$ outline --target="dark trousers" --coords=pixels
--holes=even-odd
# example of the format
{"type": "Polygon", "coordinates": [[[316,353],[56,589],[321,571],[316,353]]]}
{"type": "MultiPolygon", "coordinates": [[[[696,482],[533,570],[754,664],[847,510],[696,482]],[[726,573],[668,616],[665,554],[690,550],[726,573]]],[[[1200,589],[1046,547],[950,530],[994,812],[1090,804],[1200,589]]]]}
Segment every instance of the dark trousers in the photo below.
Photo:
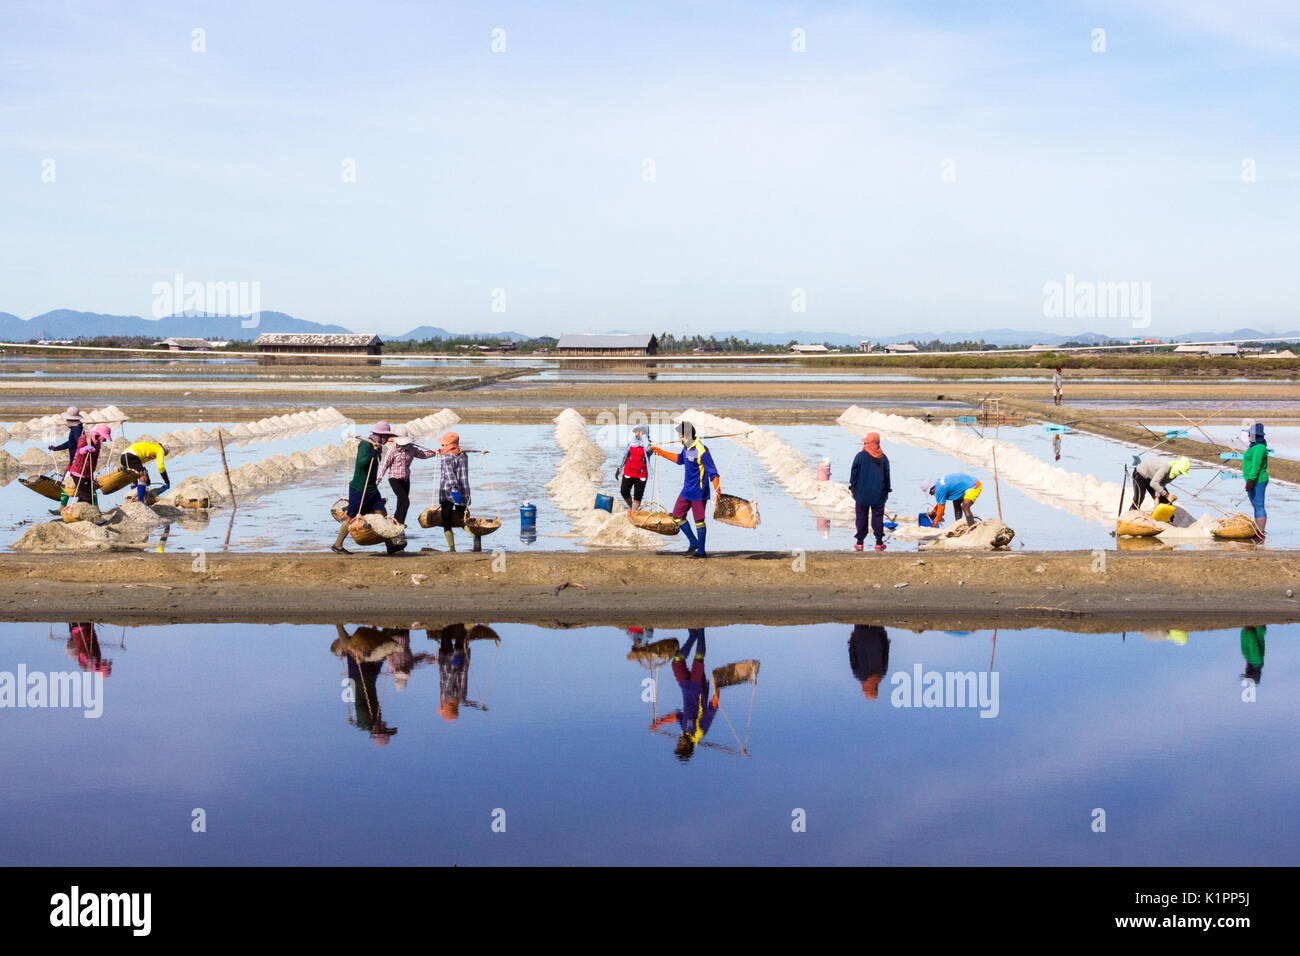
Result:
{"type": "Polygon", "coordinates": [[[1167,502],[1167,496],[1156,494],[1153,489],[1150,480],[1144,476],[1135,472],[1133,476],[1133,492],[1132,505],[1133,509],[1139,509],[1148,494],[1151,494],[1154,499],[1159,502],[1167,502]]]}
{"type": "Polygon", "coordinates": [[[397,478],[389,477],[389,483],[396,499],[396,504],[393,516],[398,523],[405,524],[405,520],[410,504],[409,498],[410,478],[397,478]]]}
{"type": "Polygon", "coordinates": [[[633,502],[639,502],[643,500],[647,479],[643,478],[634,478],[624,476],[621,482],[620,494],[630,510],[633,506],[633,502]]]}
{"type": "Polygon", "coordinates": [[[884,505],[865,505],[855,502],[856,522],[856,540],[859,544],[863,542],[867,533],[869,519],[871,530],[878,544],[883,543],[884,531],[883,523],[884,515],[884,505]]]}
{"type": "Polygon", "coordinates": [[[451,530],[456,526],[455,521],[462,527],[466,509],[466,505],[459,505],[447,500],[440,500],[442,526],[443,530],[451,530]]]}

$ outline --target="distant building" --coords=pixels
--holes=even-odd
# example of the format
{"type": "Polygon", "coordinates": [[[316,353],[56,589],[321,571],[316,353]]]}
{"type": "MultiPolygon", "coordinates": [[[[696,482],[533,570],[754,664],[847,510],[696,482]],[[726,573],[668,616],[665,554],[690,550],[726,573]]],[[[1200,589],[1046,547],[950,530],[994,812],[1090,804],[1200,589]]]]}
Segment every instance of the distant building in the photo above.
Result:
{"type": "Polygon", "coordinates": [[[1265,351],[1261,350],[1255,353],[1250,353],[1247,357],[1255,358],[1278,359],[1295,359],[1297,354],[1289,350],[1281,350],[1265,351]]]}
{"type": "Polygon", "coordinates": [[[861,340],[857,349],[862,352],[870,352],[874,350],[873,344],[868,340],[861,340]]]}
{"type": "Polygon", "coordinates": [[[308,353],[312,355],[364,355],[376,356],[381,354],[383,344],[378,335],[372,334],[314,334],[292,333],[262,333],[254,342],[259,352],[270,355],[284,353],[308,353]]]}
{"type": "Polygon", "coordinates": [[[1174,354],[1189,354],[1204,357],[1240,357],[1241,351],[1237,345],[1206,345],[1184,344],[1175,347],[1174,354]]]}
{"type": "Polygon", "coordinates": [[[917,353],[919,350],[916,345],[909,343],[888,344],[883,347],[886,353],[896,354],[917,353]]]}
{"type": "Polygon", "coordinates": [[[612,334],[604,335],[566,334],[559,337],[556,348],[557,354],[564,356],[591,357],[606,356],[644,356],[657,355],[658,339],[652,334],[612,334]]]}
{"type": "Polygon", "coordinates": [[[828,354],[831,350],[823,344],[796,344],[790,347],[790,351],[797,354],[828,354]]]}
{"type": "Polygon", "coordinates": [[[155,347],[167,348],[171,351],[182,351],[205,350],[211,348],[211,343],[207,340],[199,338],[181,337],[170,337],[161,341],[153,343],[155,347]]]}

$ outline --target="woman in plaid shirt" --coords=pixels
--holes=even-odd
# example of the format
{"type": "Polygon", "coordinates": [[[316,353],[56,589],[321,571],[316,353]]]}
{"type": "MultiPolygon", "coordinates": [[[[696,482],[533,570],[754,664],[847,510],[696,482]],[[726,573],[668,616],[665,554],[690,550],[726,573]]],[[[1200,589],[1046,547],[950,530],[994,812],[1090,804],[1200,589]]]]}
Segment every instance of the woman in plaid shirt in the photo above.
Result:
{"type": "Polygon", "coordinates": [[[450,431],[441,435],[439,452],[441,465],[439,495],[442,523],[449,551],[455,552],[453,529],[455,523],[463,524],[464,516],[471,497],[467,454],[459,448],[459,434],[450,431]]]}
{"type": "Polygon", "coordinates": [[[425,459],[435,456],[437,452],[419,447],[413,443],[405,425],[394,426],[395,438],[385,445],[377,481],[382,481],[386,474],[397,501],[393,519],[404,524],[409,507],[410,477],[410,465],[415,458],[425,459]]]}

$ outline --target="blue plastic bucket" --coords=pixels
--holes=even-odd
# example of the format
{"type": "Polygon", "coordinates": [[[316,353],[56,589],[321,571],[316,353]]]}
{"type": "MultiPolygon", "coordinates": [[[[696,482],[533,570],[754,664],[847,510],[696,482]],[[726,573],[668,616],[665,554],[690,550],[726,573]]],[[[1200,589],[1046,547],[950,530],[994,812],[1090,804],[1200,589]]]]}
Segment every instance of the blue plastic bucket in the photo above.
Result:
{"type": "Polygon", "coordinates": [[[520,507],[520,521],[522,529],[535,528],[537,511],[535,505],[529,504],[520,507]]]}
{"type": "Polygon", "coordinates": [[[601,494],[597,494],[595,500],[595,509],[604,510],[612,513],[613,505],[613,500],[612,496],[601,494]]]}
{"type": "Polygon", "coordinates": [[[929,528],[935,527],[931,520],[928,512],[918,513],[918,524],[920,527],[929,528]]]}

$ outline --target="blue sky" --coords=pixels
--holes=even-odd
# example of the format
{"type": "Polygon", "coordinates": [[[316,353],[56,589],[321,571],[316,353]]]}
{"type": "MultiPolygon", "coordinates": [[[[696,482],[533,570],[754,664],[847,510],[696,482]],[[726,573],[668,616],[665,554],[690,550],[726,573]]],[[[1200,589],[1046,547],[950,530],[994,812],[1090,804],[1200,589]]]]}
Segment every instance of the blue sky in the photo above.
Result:
{"type": "Polygon", "coordinates": [[[1280,0],[966,4],[575,3],[7,3],[0,19],[0,309],[26,317],[57,308],[149,315],[156,281],[259,282],[263,308],[390,335],[424,323],[457,330],[526,331],[804,329],[880,335],[998,327],[1128,334],[1127,319],[1045,319],[1042,285],[1061,280],[1151,282],[1151,335],[1250,326],[1276,332],[1297,328],[1300,5],[1280,0]],[[1106,53],[1091,52],[1093,29],[1106,30],[1106,53]],[[1242,160],[1255,160],[1256,182],[1242,183],[1242,160]],[[342,182],[343,160],[356,160],[356,182],[342,182]],[[792,30],[805,30],[806,52],[792,51],[792,30]],[[206,52],[192,52],[194,29],[205,30],[206,52]],[[491,52],[495,28],[505,30],[505,52],[491,52]],[[492,311],[494,289],[505,290],[505,313],[492,311]],[[794,290],[803,289],[807,311],[793,312],[794,290]]]}

